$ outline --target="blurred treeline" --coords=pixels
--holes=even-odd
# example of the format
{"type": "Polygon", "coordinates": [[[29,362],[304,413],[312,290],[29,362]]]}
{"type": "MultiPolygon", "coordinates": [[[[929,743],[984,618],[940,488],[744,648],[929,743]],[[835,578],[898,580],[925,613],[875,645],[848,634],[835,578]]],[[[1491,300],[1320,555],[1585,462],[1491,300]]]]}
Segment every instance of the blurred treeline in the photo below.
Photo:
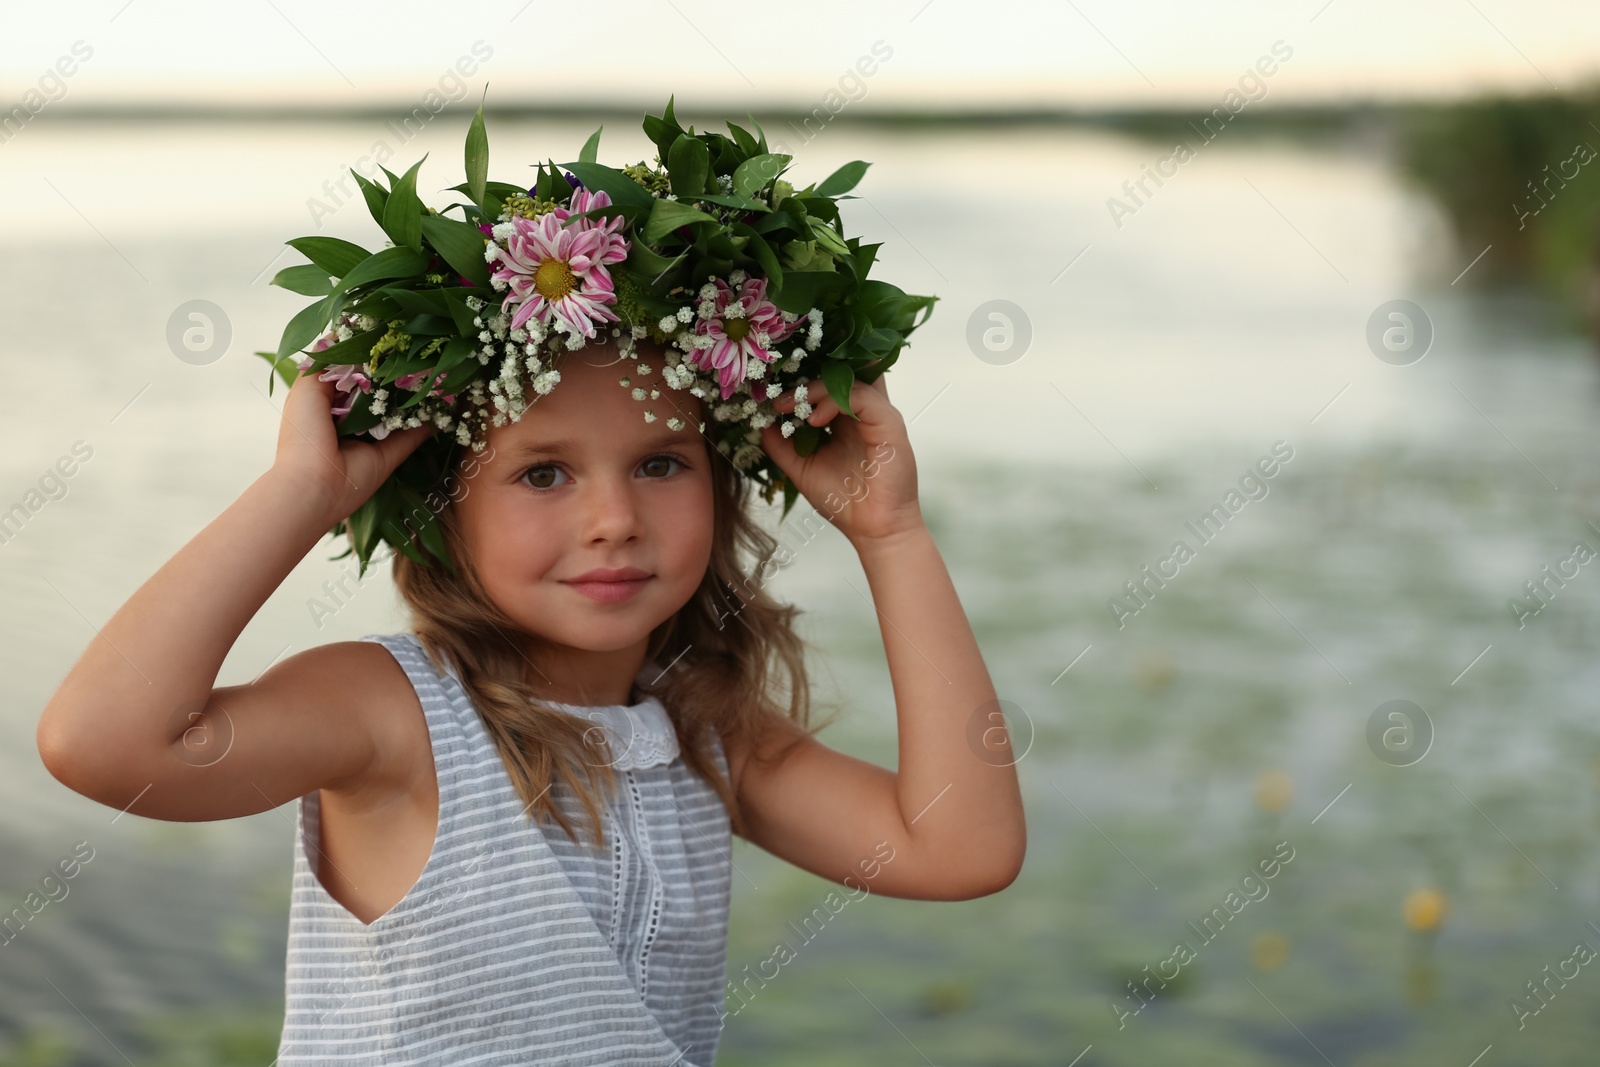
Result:
{"type": "MultiPolygon", "coordinates": [[[[1285,138],[1385,155],[1405,182],[1433,199],[1452,226],[1457,246],[1448,260],[1463,269],[1488,247],[1489,251],[1461,279],[1461,285],[1542,299],[1563,326],[1600,335],[1600,85],[1596,85],[1569,92],[1530,96],[1486,96],[1455,102],[1240,110],[1215,136],[1285,138]]],[[[1172,144],[1175,137],[1197,147],[1203,140],[1196,132],[1210,111],[1091,115],[1087,121],[1172,144]]]]}

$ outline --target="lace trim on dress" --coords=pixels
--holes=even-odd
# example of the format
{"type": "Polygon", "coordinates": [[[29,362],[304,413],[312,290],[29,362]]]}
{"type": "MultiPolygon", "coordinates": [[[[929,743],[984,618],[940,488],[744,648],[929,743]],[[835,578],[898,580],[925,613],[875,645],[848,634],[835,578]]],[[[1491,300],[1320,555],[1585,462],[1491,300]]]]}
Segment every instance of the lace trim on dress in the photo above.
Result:
{"type": "Polygon", "coordinates": [[[615,771],[636,770],[669,763],[679,757],[680,751],[675,729],[665,708],[653,697],[638,705],[587,706],[555,705],[597,723],[605,730],[615,771]]]}

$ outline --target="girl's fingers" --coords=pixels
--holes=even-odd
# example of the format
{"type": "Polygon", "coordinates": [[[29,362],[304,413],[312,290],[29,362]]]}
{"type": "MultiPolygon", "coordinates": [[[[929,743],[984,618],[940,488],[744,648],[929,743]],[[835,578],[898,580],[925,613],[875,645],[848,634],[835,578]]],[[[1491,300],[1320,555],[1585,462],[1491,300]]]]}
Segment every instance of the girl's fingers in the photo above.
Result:
{"type": "Polygon", "coordinates": [[[813,425],[819,426],[829,421],[840,412],[840,408],[830,395],[815,403],[812,414],[805,420],[813,425]]]}

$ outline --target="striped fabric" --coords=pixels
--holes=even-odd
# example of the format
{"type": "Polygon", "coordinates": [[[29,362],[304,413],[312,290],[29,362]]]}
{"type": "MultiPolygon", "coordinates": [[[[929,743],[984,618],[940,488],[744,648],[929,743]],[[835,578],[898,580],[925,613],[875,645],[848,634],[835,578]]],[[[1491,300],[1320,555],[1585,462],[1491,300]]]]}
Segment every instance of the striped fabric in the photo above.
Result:
{"type": "MultiPolygon", "coordinates": [[[[365,925],[325,890],[307,856],[317,850],[319,792],[299,799],[286,971],[286,1011],[276,1067],[339,1065],[577,1065],[711,1067],[721,1030],[731,866],[729,818],[714,790],[684,765],[666,711],[653,696],[632,707],[562,708],[594,718],[608,733],[621,787],[605,807],[608,850],[601,854],[587,837],[577,846],[551,821],[533,824],[456,673],[438,673],[413,633],[364,636],[384,645],[404,668],[422,703],[433,748],[441,801],[436,843],[417,882],[389,912],[365,925]]],[[[580,829],[586,820],[566,783],[556,782],[550,796],[580,829]]],[[[647,682],[660,672],[647,662],[638,677],[647,682]]],[[[727,769],[720,743],[715,758],[727,769]]]]}

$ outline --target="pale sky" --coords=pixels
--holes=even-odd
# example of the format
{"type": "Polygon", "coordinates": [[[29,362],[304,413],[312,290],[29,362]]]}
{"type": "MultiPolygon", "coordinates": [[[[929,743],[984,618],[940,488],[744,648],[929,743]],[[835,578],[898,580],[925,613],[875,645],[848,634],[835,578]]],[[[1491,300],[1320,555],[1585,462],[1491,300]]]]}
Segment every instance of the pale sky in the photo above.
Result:
{"type": "Polygon", "coordinates": [[[1493,89],[1521,92],[1573,89],[1600,77],[1600,3],[1553,0],[1239,0],[1213,3],[1093,0],[890,0],[874,4],[828,0],[772,7],[693,0],[620,0],[551,8],[524,0],[449,5],[403,0],[361,5],[307,0],[112,0],[54,5],[6,1],[0,5],[0,106],[7,110],[41,86],[55,109],[137,102],[295,102],[332,106],[419,103],[431,87],[474,99],[488,81],[492,102],[607,102],[655,108],[672,92],[686,109],[782,106],[810,109],[836,88],[857,111],[922,106],[1090,106],[1182,103],[1215,105],[1274,44],[1291,54],[1265,80],[1267,104],[1382,97],[1450,97],[1493,89]],[[46,71],[78,43],[91,53],[59,87],[46,71]],[[461,92],[448,70],[462,58],[478,65],[461,92]],[[848,74],[863,56],[872,72],[863,78],[848,74]]]}

